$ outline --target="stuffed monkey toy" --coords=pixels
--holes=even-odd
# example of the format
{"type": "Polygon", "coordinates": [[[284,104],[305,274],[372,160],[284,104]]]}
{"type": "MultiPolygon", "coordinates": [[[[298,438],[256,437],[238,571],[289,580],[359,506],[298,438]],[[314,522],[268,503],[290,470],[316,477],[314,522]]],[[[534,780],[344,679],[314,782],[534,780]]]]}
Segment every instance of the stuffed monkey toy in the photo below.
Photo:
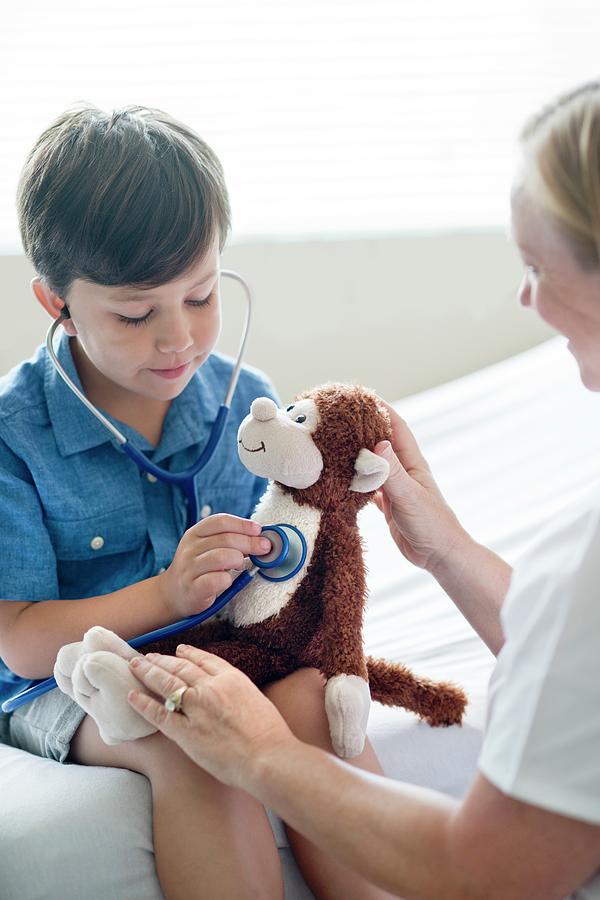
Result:
{"type": "MultiPolygon", "coordinates": [[[[240,668],[259,686],[280,678],[301,667],[316,667],[326,679],[325,702],[333,747],[340,757],[353,757],[363,751],[371,698],[384,704],[407,708],[434,726],[460,723],[467,699],[457,686],[419,678],[403,665],[363,656],[362,623],[367,590],[357,514],[388,477],[388,463],[370,449],[391,435],[390,418],[373,393],[357,385],[327,384],[303,393],[283,411],[269,398],[256,398],[238,431],[238,452],[243,463],[252,473],[272,479],[252,518],[263,524],[284,522],[298,527],[307,541],[306,565],[290,580],[274,583],[257,576],[225,607],[223,616],[143,649],[172,654],[180,642],[202,647],[240,668]]],[[[155,731],[127,703],[127,692],[138,684],[126,661],[138,653],[114,634],[98,626],[87,632],[82,642],[62,647],[55,668],[56,683],[94,717],[107,744],[134,739],[155,731]]]]}

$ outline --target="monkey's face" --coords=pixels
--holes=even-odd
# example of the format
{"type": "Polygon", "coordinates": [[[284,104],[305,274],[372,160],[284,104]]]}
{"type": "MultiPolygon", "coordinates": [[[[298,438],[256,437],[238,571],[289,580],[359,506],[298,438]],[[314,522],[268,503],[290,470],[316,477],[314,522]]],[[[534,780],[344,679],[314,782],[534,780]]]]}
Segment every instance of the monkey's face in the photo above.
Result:
{"type": "Polygon", "coordinates": [[[270,398],[262,397],[253,401],[250,414],[243,420],[238,431],[238,452],[242,462],[253,474],[271,479],[289,487],[303,489],[317,483],[323,468],[323,458],[312,437],[320,422],[319,410],[313,399],[302,399],[282,410],[270,398]]]}

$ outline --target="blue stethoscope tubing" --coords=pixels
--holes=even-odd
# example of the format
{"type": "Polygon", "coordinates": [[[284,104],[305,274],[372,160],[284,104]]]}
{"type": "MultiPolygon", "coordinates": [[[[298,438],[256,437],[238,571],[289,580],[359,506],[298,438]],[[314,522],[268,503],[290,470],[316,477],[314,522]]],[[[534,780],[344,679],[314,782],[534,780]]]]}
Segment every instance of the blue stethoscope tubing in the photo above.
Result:
{"type": "Polygon", "coordinates": [[[237,273],[230,270],[222,270],[220,275],[235,281],[243,288],[246,301],[246,312],[237,356],[224,400],[219,409],[205,447],[196,462],[186,470],[179,472],[171,472],[155,464],[120,431],[84,394],[65,371],[57,357],[54,347],[54,334],[66,317],[61,316],[53,322],[48,331],[46,341],[47,351],[56,370],[68,387],[110,433],[121,448],[141,470],[164,482],[179,486],[183,491],[187,501],[187,528],[198,522],[198,503],[196,485],[196,476],[209,463],[222,437],[228,417],[232,398],[238,381],[251,321],[252,297],[248,283],[237,273]]]}
{"type": "MultiPolygon", "coordinates": [[[[296,575],[305,563],[307,554],[307,545],[303,533],[295,526],[285,523],[263,526],[262,532],[275,533],[280,540],[280,546],[276,554],[265,557],[250,556],[251,567],[241,572],[227,589],[218,596],[211,606],[201,612],[131,639],[127,643],[134,649],[138,649],[163,638],[176,635],[209,619],[222,609],[259,573],[267,580],[279,582],[288,580],[296,575]]],[[[56,687],[57,683],[54,676],[37,682],[2,703],[2,712],[9,713],[39,697],[56,687]]]]}

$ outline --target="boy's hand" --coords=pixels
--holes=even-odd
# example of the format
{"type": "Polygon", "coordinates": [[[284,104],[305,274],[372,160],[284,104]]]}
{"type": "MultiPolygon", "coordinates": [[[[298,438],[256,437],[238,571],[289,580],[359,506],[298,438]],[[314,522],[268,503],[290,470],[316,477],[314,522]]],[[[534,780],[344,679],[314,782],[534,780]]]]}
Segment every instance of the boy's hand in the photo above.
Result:
{"type": "Polygon", "coordinates": [[[384,403],[390,414],[392,429],[392,445],[386,441],[377,445],[373,450],[386,459],[390,467],[389,477],[375,497],[375,502],[386,518],[392,537],[403,554],[410,562],[435,574],[437,568],[446,564],[452,552],[467,536],[454,513],[443,497],[412,433],[406,423],[390,405],[384,403]]]}
{"type": "Polygon", "coordinates": [[[175,620],[199,613],[212,604],[216,597],[230,586],[234,579],[229,570],[243,571],[245,564],[245,558],[249,555],[259,555],[267,553],[271,547],[268,539],[260,537],[261,525],[255,522],[228,514],[218,514],[207,517],[187,530],[181,539],[174,558],[168,569],[158,577],[161,581],[161,590],[166,608],[175,620]]]}

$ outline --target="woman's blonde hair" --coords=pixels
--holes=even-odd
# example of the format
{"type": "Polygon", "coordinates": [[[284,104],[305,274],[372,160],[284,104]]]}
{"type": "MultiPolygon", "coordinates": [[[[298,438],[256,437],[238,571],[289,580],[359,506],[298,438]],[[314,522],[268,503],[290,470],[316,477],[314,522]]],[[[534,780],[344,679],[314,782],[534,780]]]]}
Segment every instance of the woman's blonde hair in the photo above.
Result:
{"type": "Polygon", "coordinates": [[[586,84],[562,96],[528,121],[522,132],[521,139],[525,154],[525,186],[535,201],[550,213],[558,224],[583,269],[600,268],[600,81],[586,84]]]}

